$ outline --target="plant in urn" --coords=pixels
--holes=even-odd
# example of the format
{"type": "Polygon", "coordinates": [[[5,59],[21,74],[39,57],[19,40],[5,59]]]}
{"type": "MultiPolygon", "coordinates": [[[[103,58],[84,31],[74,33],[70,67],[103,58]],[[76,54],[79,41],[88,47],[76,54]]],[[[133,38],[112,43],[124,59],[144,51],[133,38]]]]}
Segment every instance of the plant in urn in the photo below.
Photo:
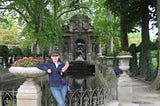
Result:
{"type": "Polygon", "coordinates": [[[126,75],[126,71],[130,68],[129,62],[130,64],[130,60],[132,57],[129,52],[123,51],[121,51],[119,55],[118,54],[117,58],[119,61],[118,66],[119,64],[119,68],[123,71],[122,75],[126,75]]]}
{"type": "Polygon", "coordinates": [[[34,78],[36,78],[42,76],[46,74],[46,72],[35,67],[34,66],[39,63],[43,63],[45,61],[43,60],[38,58],[30,57],[25,57],[23,58],[18,60],[14,62],[12,66],[9,68],[9,72],[17,76],[26,78],[26,82],[25,80],[24,83],[18,88],[17,99],[17,106],[26,106],[27,103],[32,104],[29,106],[41,106],[41,90],[38,84],[35,83],[34,78]]]}

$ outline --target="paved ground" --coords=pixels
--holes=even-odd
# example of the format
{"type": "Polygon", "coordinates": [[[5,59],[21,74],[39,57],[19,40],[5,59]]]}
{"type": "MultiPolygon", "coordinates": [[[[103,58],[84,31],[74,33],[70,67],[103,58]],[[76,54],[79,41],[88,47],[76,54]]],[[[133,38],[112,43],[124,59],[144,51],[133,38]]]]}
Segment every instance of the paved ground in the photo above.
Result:
{"type": "Polygon", "coordinates": [[[137,104],[139,104],[139,106],[160,106],[160,91],[158,91],[151,89],[149,84],[144,82],[144,81],[137,79],[132,79],[133,89],[133,99],[132,103],[137,104]]]}
{"type": "MultiPolygon", "coordinates": [[[[150,84],[145,82],[145,81],[137,79],[132,78],[132,95],[133,93],[132,99],[132,103],[119,103],[119,105],[117,106],[160,106],[160,89],[159,91],[151,89],[150,86],[150,84]]],[[[112,104],[111,106],[113,106],[112,104]]]]}

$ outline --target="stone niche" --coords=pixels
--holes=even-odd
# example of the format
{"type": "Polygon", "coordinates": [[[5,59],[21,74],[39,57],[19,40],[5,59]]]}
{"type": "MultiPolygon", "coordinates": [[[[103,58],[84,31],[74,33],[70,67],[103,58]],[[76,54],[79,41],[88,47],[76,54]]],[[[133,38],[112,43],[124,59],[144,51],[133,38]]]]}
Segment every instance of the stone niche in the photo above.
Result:
{"type": "Polygon", "coordinates": [[[91,62],[94,61],[95,58],[99,52],[99,45],[95,43],[96,36],[94,35],[93,34],[92,29],[93,31],[93,27],[91,23],[91,19],[87,16],[81,15],[76,15],[72,17],[71,17],[68,24],[67,24],[62,27],[63,29],[64,34],[63,35],[63,39],[64,41],[61,48],[62,58],[63,60],[72,61],[76,59],[77,57],[81,55],[82,56],[84,60],[91,62]]]}

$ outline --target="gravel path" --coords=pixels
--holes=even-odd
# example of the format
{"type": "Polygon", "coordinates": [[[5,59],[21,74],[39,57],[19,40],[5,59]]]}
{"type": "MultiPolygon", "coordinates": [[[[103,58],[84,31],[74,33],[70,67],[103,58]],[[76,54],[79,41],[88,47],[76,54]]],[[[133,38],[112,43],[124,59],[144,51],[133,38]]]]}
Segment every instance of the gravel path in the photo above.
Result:
{"type": "Polygon", "coordinates": [[[160,91],[158,91],[151,89],[149,84],[144,82],[144,81],[137,79],[132,79],[133,89],[132,88],[133,98],[132,103],[134,104],[138,104],[140,106],[160,106],[160,91]]]}

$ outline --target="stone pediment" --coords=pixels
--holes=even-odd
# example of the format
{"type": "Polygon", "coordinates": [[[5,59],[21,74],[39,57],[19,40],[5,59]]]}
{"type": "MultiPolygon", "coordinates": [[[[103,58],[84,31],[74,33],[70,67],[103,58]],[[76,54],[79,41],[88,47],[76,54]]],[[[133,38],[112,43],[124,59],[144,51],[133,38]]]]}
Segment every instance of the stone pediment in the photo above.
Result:
{"type": "Polygon", "coordinates": [[[87,16],[83,15],[76,15],[72,17],[71,17],[69,21],[69,24],[68,25],[64,25],[63,27],[63,31],[66,32],[88,32],[92,31],[93,27],[91,23],[91,19],[87,16]]]}

